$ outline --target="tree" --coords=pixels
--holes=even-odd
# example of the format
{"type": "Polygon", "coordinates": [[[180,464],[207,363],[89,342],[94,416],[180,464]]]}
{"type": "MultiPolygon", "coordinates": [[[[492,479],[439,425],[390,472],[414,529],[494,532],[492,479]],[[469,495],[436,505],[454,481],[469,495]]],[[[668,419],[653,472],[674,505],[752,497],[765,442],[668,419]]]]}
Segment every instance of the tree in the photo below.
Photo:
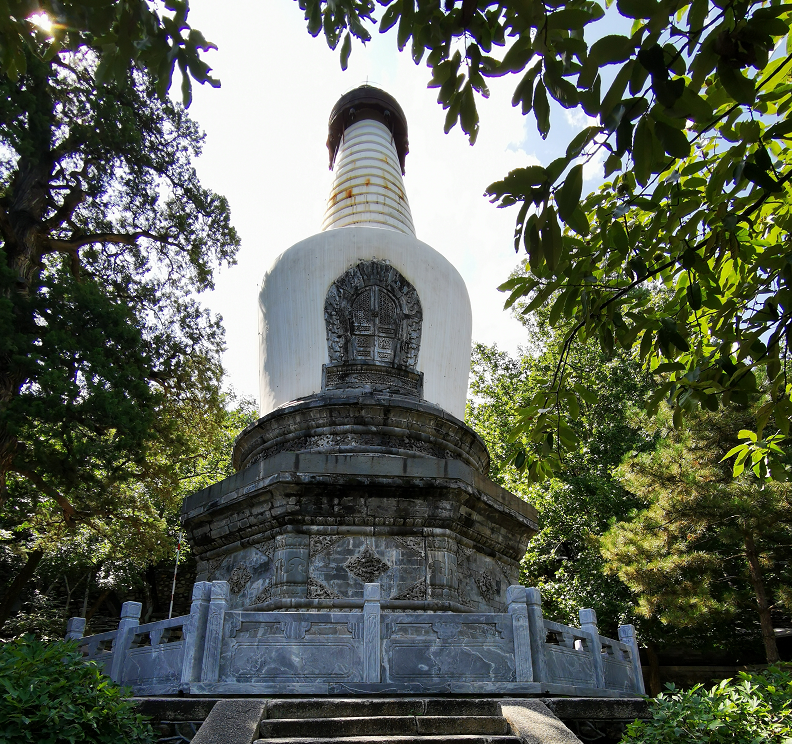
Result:
{"type": "MultiPolygon", "coordinates": [[[[257,417],[253,400],[222,394],[219,405],[208,408],[186,407],[168,412],[166,416],[178,421],[187,441],[180,452],[169,446],[149,447],[145,465],[128,485],[137,494],[134,498],[124,490],[117,494],[117,510],[107,519],[96,517],[89,524],[80,524],[70,530],[58,518],[46,520],[44,514],[36,514],[25,529],[10,530],[16,525],[0,523],[5,529],[0,535],[0,586],[17,572],[24,553],[36,545],[43,556],[17,602],[19,608],[2,628],[6,638],[29,632],[45,638],[62,638],[65,620],[72,616],[85,616],[88,622],[107,605],[116,619],[122,598],[131,596],[144,598],[143,617],[168,609],[151,585],[153,565],[165,562],[172,568],[174,539],[180,532],[180,508],[184,497],[232,474],[231,454],[234,437],[257,417]],[[129,507],[139,510],[135,523],[129,523],[129,507]]],[[[182,543],[181,563],[189,556],[189,548],[182,543]]]]}
{"type": "Polygon", "coordinates": [[[470,392],[466,420],[486,442],[492,458],[490,478],[530,501],[539,511],[540,531],[530,542],[522,564],[521,582],[541,589],[547,614],[563,622],[576,622],[579,608],[592,607],[613,635],[619,620],[631,622],[632,594],[617,576],[605,574],[605,563],[599,551],[599,539],[613,519],[624,519],[641,503],[611,475],[626,453],[653,447],[653,439],[630,420],[630,411],[636,408],[650,388],[649,378],[623,353],[609,360],[595,344],[580,345],[569,358],[570,378],[578,385],[598,392],[596,399],[589,391],[573,428],[563,436],[574,437],[579,444],[565,453],[564,468],[542,483],[531,483],[513,463],[515,455],[525,444],[526,433],[515,428],[521,412],[540,392],[557,361],[563,336],[549,328],[546,311],[538,311],[530,322],[532,348],[517,359],[495,349],[478,344],[474,346],[470,392]]]}
{"type": "MultiPolygon", "coordinates": [[[[608,9],[595,0],[557,0],[527,3],[506,0],[381,0],[380,32],[395,28],[400,51],[410,42],[413,61],[426,60],[439,101],[447,111],[446,132],[458,122],[473,142],[478,131],[477,96],[488,97],[487,78],[519,74],[512,103],[534,117],[541,137],[549,135],[553,107],[579,108],[597,121],[570,141],[564,156],[545,166],[518,168],[486,190],[499,207],[518,206],[514,246],[528,252],[530,272],[501,286],[512,294],[506,304],[528,297],[535,308],[555,297],[552,325],[569,329],[544,399],[521,415],[531,428],[530,446],[517,455],[536,479],[554,473],[566,443],[557,437],[552,452],[541,452],[544,442],[580,409],[579,393],[568,383],[566,360],[574,345],[595,338],[606,353],[617,346],[638,356],[646,368],[664,377],[647,407],[653,413],[665,397],[675,406],[677,424],[699,406],[709,410],[744,402],[756,386],[757,371],[770,377],[770,398],[757,412],[752,432],[734,453],[763,477],[786,478],[783,447],[790,425],[792,387],[787,379],[789,325],[792,318],[792,264],[789,260],[792,160],[787,143],[792,127],[785,117],[792,102],[791,6],[772,0],[621,0],[608,9]],[[583,164],[606,152],[605,172],[613,178],[581,201],[583,164]],[[637,287],[666,287],[658,303],[637,287]],[[619,15],[630,33],[611,33],[619,15]]],[[[299,0],[312,35],[323,30],[331,48],[341,43],[341,63],[345,68],[353,36],[367,42],[376,7],[373,0],[299,0]]]]}
{"type": "Polygon", "coordinates": [[[3,599],[0,620],[46,550],[38,537],[86,528],[112,542],[151,552],[162,542],[164,514],[172,513],[174,463],[186,458],[196,444],[185,427],[195,411],[211,417],[223,406],[220,397],[222,333],[219,318],[212,318],[195,299],[195,293],[211,288],[214,269],[233,260],[239,243],[225,200],[200,184],[191,161],[200,152],[203,136],[182,107],[155,95],[154,81],[144,70],[132,69],[97,87],[103,61],[89,46],[40,55],[24,46],[26,66],[18,75],[0,74],[0,142],[7,155],[0,166],[0,414],[0,508],[5,527],[29,547],[27,563],[3,599]]]}
{"type": "Polygon", "coordinates": [[[88,48],[97,56],[96,81],[99,85],[111,82],[124,83],[131,67],[146,69],[154,82],[159,96],[163,99],[170,87],[174,69],[178,64],[182,77],[182,94],[185,105],[189,106],[191,98],[191,79],[219,88],[219,82],[210,76],[211,69],[199,54],[217,47],[205,40],[202,34],[188,25],[189,4],[188,0],[169,0],[159,3],[143,0],[94,0],[88,3],[71,0],[8,0],[0,17],[0,72],[15,82],[26,74],[31,56],[39,62],[47,62],[64,53],[88,48]]]}
{"type": "Polygon", "coordinates": [[[603,553],[608,561],[608,569],[636,593],[638,615],[658,618],[665,624],[680,627],[722,626],[736,633],[741,625],[755,634],[758,624],[768,663],[779,661],[771,616],[792,610],[792,574],[789,569],[792,550],[792,485],[770,481],[762,484],[750,470],[733,479],[731,468],[723,463],[724,456],[737,441],[742,429],[755,419],[757,405],[718,413],[701,412],[689,418],[687,426],[674,429],[667,416],[659,428],[656,449],[627,459],[620,472],[622,484],[643,501],[644,508],[612,526],[602,540],[603,553]]]}

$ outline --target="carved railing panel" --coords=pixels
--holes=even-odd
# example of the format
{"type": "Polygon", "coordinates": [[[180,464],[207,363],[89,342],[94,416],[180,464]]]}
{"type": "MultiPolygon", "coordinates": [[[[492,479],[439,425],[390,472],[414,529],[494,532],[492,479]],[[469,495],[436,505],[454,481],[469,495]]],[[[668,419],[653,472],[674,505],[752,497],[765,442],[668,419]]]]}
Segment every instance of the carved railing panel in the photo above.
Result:
{"type": "Polygon", "coordinates": [[[379,583],[366,583],[363,611],[316,612],[227,610],[228,582],[197,582],[190,615],[138,626],[139,603],[126,603],[119,630],[79,639],[79,623],[70,623],[70,636],[78,638],[84,655],[99,662],[110,676],[142,695],[171,694],[181,691],[196,694],[268,694],[283,693],[338,694],[385,690],[540,694],[550,692],[584,695],[635,695],[644,692],[633,626],[620,626],[618,641],[596,633],[596,617],[592,610],[581,610],[581,629],[546,620],[541,615],[541,598],[537,590],[512,585],[507,592],[508,613],[406,612],[381,610],[379,583]]]}

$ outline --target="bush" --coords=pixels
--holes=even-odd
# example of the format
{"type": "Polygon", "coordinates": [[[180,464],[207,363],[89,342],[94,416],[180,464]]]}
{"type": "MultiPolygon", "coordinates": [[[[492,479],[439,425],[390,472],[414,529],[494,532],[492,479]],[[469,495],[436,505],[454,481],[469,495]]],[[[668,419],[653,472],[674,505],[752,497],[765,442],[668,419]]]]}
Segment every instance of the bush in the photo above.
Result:
{"type": "Polygon", "coordinates": [[[0,744],[34,744],[152,744],[155,740],[153,729],[135,710],[134,703],[124,697],[127,693],[102,674],[98,665],[83,659],[75,642],[44,643],[29,635],[0,646],[0,744]]]}
{"type": "Polygon", "coordinates": [[[686,691],[677,690],[672,684],[667,685],[668,691],[649,701],[653,719],[631,723],[622,741],[626,744],[722,744],[792,744],[792,674],[783,667],[769,667],[764,674],[739,673],[739,682],[727,679],[707,691],[699,684],[686,691]]]}

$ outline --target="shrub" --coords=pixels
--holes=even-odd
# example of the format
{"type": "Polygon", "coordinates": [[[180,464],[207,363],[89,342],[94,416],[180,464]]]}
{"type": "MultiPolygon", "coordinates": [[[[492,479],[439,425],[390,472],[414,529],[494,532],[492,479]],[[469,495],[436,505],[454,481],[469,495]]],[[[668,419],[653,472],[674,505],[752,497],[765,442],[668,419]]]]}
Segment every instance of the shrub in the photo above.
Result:
{"type": "Polygon", "coordinates": [[[28,635],[0,646],[0,744],[121,744],[150,744],[155,741],[153,729],[135,710],[134,703],[124,697],[127,693],[103,675],[96,663],[83,660],[75,642],[44,643],[28,635]]]}
{"type": "Polygon", "coordinates": [[[669,684],[668,691],[649,701],[652,719],[631,723],[622,741],[626,744],[722,744],[792,744],[792,674],[783,667],[769,667],[764,674],[739,673],[739,681],[727,679],[708,690],[699,685],[683,691],[669,684]]]}

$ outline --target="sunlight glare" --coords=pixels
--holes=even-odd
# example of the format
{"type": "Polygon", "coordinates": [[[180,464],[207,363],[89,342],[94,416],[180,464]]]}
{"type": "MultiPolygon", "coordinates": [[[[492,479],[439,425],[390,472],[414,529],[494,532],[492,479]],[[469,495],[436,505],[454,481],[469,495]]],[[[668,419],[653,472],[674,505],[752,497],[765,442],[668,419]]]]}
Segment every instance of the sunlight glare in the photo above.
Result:
{"type": "Polygon", "coordinates": [[[28,16],[28,21],[47,33],[51,33],[53,24],[48,15],[44,11],[28,16]]]}

